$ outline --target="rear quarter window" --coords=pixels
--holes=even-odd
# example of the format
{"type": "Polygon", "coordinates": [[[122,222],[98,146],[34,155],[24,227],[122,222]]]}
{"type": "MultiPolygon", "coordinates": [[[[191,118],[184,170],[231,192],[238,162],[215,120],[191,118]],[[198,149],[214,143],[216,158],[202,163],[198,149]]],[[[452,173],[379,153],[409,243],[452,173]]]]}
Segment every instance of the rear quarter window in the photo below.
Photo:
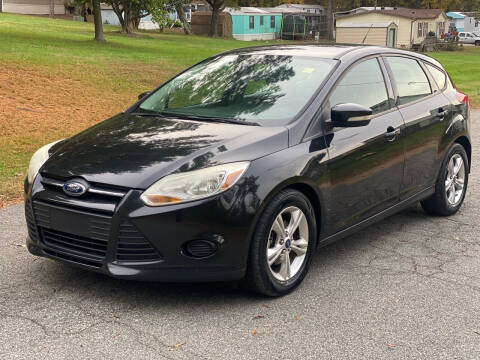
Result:
{"type": "Polygon", "coordinates": [[[429,64],[425,63],[425,65],[437,84],[439,89],[443,90],[446,84],[446,76],[445,72],[434,66],[429,64]]]}

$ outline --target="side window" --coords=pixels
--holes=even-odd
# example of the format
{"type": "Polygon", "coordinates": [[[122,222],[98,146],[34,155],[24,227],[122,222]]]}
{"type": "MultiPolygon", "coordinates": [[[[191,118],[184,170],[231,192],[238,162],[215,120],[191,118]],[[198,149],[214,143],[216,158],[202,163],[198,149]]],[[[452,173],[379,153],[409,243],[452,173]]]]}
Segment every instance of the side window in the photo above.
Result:
{"type": "Polygon", "coordinates": [[[427,64],[425,64],[428,70],[434,79],[437,84],[439,89],[443,89],[445,87],[446,81],[446,76],[444,72],[437,68],[431,65],[427,64]]]}
{"type": "Polygon", "coordinates": [[[413,59],[401,57],[387,57],[388,63],[392,71],[398,91],[399,99],[399,104],[405,104],[420,99],[429,95],[432,93],[431,86],[425,73],[418,62],[413,59]]]}
{"type": "Polygon", "coordinates": [[[374,114],[388,110],[390,107],[386,86],[382,71],[377,60],[378,59],[369,59],[353,66],[337,85],[331,94],[329,100],[331,107],[343,103],[354,103],[371,108],[374,114]]]}
{"type": "Polygon", "coordinates": [[[254,16],[249,16],[249,27],[250,29],[254,29],[254,16]]]}
{"type": "Polygon", "coordinates": [[[260,16],[260,26],[263,26],[264,24],[264,16],[260,16]]]}
{"type": "Polygon", "coordinates": [[[271,16],[270,19],[270,26],[271,28],[275,28],[276,27],[275,22],[275,16],[271,16]]]}

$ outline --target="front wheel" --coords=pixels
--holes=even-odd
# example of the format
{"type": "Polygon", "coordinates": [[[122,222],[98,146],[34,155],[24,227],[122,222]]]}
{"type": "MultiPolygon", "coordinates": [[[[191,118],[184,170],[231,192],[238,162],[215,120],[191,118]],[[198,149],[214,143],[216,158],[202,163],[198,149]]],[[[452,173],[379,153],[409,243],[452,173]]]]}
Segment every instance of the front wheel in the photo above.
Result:
{"type": "Polygon", "coordinates": [[[314,210],[308,198],[300,192],[288,189],[281,192],[272,199],[265,209],[260,218],[251,242],[249,261],[245,283],[248,287],[257,292],[269,296],[278,296],[286,294],[298,286],[304,278],[307,272],[315,246],[316,238],[316,227],[314,210]]]}
{"type": "Polygon", "coordinates": [[[438,177],[435,188],[435,193],[429,198],[421,202],[423,209],[430,214],[445,216],[453,215],[459,210],[463,203],[468,184],[469,168],[469,164],[467,155],[462,145],[455,143],[448,151],[438,177]]]}

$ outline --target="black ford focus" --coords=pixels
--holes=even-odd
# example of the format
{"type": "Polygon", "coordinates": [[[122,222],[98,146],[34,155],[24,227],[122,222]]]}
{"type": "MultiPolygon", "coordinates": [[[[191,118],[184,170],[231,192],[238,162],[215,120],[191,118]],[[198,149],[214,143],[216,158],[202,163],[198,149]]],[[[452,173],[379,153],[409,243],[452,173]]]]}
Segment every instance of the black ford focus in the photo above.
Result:
{"type": "Polygon", "coordinates": [[[468,97],[457,90],[440,64],[429,57],[394,49],[354,46],[295,46],[291,45],[242,49],[212,57],[188,69],[150,93],[142,94],[139,101],[127,110],[72,137],[44,146],[33,155],[25,184],[25,208],[29,234],[26,245],[32,254],[47,257],[120,278],[162,281],[207,281],[242,280],[254,290],[272,296],[286,294],[305,278],[314,250],[419,201],[428,213],[451,216],[460,208],[465,196],[470,168],[471,152],[468,97]]]}

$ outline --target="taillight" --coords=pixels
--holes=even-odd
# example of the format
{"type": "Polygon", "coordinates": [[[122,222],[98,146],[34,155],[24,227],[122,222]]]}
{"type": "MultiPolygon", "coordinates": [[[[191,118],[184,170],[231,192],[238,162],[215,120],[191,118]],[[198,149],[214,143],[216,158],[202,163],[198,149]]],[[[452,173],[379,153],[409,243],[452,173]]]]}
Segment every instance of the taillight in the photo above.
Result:
{"type": "Polygon", "coordinates": [[[467,94],[463,93],[460,91],[455,87],[457,100],[462,103],[464,103],[468,105],[468,106],[470,105],[469,98],[467,94]]]}

